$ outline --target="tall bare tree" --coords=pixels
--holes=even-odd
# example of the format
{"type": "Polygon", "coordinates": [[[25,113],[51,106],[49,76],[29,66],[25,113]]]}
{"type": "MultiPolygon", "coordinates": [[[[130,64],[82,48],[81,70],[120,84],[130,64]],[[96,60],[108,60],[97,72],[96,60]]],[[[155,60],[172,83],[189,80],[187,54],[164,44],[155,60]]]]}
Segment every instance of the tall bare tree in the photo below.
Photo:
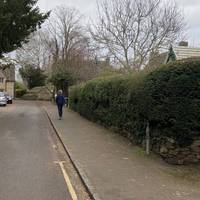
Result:
{"type": "Polygon", "coordinates": [[[31,65],[40,68],[46,69],[47,66],[49,61],[49,50],[46,46],[45,43],[44,39],[45,41],[46,36],[44,32],[40,30],[32,34],[30,38],[28,43],[23,44],[23,46],[16,51],[16,58],[18,62],[22,65],[31,65]]]}
{"type": "Polygon", "coordinates": [[[135,69],[139,70],[146,64],[150,54],[153,55],[153,53],[158,51],[163,45],[168,45],[177,39],[183,31],[184,25],[184,21],[181,13],[176,4],[171,1],[169,2],[165,2],[161,0],[106,0],[98,3],[98,21],[92,25],[90,31],[93,39],[111,55],[124,69],[128,70],[135,69]]]}
{"type": "Polygon", "coordinates": [[[35,32],[30,38],[29,43],[23,45],[23,47],[17,51],[17,57],[20,62],[23,63],[34,65],[41,68],[45,66],[50,60],[52,65],[58,62],[63,64],[68,65],[70,61],[75,55],[75,51],[80,53],[82,49],[84,49],[87,44],[87,39],[83,32],[83,27],[81,24],[81,16],[78,11],[78,10],[71,8],[60,6],[53,11],[51,16],[47,23],[43,27],[42,31],[35,32]]]}
{"type": "Polygon", "coordinates": [[[46,39],[46,43],[52,53],[53,59],[53,63],[54,69],[58,65],[62,65],[66,68],[77,77],[79,76],[83,77],[80,79],[88,79],[89,74],[93,74],[93,70],[94,66],[92,61],[93,50],[90,46],[90,39],[87,32],[82,19],[84,18],[79,12],[79,11],[74,8],[67,7],[63,6],[59,6],[53,11],[51,16],[46,26],[46,32],[48,36],[46,39]],[[83,72],[85,69],[85,73],[83,72]]]}
{"type": "Polygon", "coordinates": [[[52,15],[52,17],[50,23],[51,30],[52,34],[54,31],[54,38],[56,38],[57,42],[57,44],[60,48],[61,59],[67,63],[71,60],[70,59],[72,52],[76,49],[84,48],[83,45],[86,39],[85,35],[84,37],[84,32],[82,23],[82,17],[78,10],[68,7],[60,6],[55,9],[55,10],[52,15]]]}
{"type": "Polygon", "coordinates": [[[79,11],[73,8],[62,6],[60,6],[51,12],[51,15],[47,22],[43,26],[41,31],[34,33],[30,39],[29,43],[23,45],[23,46],[17,53],[17,60],[23,65],[33,65],[48,70],[49,74],[56,73],[62,67],[69,73],[79,82],[90,79],[97,75],[99,66],[95,61],[95,48],[93,48],[91,44],[93,41],[88,33],[82,20],[83,16],[79,12],[79,11]]]}

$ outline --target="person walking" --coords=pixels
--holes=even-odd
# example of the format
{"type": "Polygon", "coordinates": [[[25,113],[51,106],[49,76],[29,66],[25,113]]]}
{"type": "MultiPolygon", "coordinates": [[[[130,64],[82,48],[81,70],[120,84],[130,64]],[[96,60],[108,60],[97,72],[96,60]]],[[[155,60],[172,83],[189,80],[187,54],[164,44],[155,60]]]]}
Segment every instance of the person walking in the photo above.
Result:
{"type": "Polygon", "coordinates": [[[56,97],[56,102],[58,110],[59,118],[59,120],[61,120],[63,115],[63,107],[65,104],[65,99],[63,93],[63,91],[61,90],[59,90],[56,97]]]}

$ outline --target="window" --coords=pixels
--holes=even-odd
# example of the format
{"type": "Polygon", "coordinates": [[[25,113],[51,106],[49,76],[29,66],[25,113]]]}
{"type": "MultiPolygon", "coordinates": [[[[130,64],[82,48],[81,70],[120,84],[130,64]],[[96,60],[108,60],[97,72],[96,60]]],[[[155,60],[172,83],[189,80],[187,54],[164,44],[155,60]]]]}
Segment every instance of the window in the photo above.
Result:
{"type": "Polygon", "coordinates": [[[0,83],[3,83],[4,82],[4,78],[0,77],[0,83]]]}

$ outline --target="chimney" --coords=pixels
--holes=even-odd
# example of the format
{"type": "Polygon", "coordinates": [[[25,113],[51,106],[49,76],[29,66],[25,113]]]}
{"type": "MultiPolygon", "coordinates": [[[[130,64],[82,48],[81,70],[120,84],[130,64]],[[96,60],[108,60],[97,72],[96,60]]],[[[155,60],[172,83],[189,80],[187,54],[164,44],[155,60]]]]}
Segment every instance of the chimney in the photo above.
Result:
{"type": "Polygon", "coordinates": [[[184,47],[188,47],[188,42],[186,41],[181,41],[180,43],[179,41],[179,46],[184,47]]]}

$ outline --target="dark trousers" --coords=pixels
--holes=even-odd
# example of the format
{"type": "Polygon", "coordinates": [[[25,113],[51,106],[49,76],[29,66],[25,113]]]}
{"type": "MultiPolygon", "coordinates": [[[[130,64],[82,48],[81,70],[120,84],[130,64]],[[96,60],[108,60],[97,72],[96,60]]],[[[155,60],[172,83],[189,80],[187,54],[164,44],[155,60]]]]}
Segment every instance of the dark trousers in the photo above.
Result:
{"type": "Polygon", "coordinates": [[[60,117],[62,117],[63,113],[63,105],[57,105],[58,109],[59,118],[60,117]]]}

